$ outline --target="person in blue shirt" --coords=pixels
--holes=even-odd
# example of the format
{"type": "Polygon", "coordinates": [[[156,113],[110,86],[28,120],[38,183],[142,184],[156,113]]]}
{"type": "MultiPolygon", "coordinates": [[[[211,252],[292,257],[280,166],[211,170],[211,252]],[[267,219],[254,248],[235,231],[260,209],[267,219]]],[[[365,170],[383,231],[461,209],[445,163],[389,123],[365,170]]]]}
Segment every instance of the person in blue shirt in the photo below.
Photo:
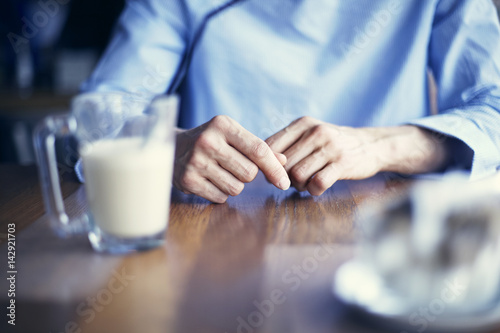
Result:
{"type": "Polygon", "coordinates": [[[190,65],[179,88],[182,99],[176,154],[173,184],[179,189],[220,203],[242,191],[245,183],[252,181],[260,169],[271,183],[283,190],[291,186],[318,196],[340,179],[362,179],[383,171],[412,174],[442,171],[448,168],[466,168],[474,179],[494,174],[500,164],[500,29],[496,10],[491,0],[355,0],[343,1],[309,0],[129,0],[116,28],[115,35],[94,73],[83,85],[83,91],[122,91],[150,98],[166,92],[175,82],[176,73],[191,49],[190,65]],[[429,100],[428,72],[432,73],[437,85],[438,114],[433,114],[429,100]],[[202,35],[197,34],[209,12],[230,5],[208,21],[202,35]]]}

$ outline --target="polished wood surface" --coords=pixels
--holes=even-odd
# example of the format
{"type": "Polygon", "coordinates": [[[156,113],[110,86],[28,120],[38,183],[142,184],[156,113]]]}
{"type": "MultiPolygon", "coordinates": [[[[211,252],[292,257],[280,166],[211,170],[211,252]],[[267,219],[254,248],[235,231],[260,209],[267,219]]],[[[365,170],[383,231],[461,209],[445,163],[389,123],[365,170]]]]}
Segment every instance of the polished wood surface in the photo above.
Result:
{"type": "MultiPolygon", "coordinates": [[[[340,181],[321,197],[313,197],[290,190],[283,192],[272,187],[261,177],[247,186],[242,194],[221,205],[211,204],[199,198],[173,192],[169,226],[164,246],[151,251],[124,256],[99,255],[93,252],[84,236],[63,240],[54,236],[38,207],[24,213],[22,207],[41,205],[40,195],[31,193],[37,189],[35,169],[17,167],[1,173],[2,185],[1,207],[11,207],[6,214],[2,208],[3,223],[21,223],[16,214],[25,214],[22,221],[29,225],[17,235],[17,301],[16,332],[245,332],[356,332],[401,332],[399,328],[389,327],[348,308],[333,297],[331,291],[332,279],[336,268],[354,255],[357,229],[355,222],[359,206],[369,202],[376,203],[403,195],[410,185],[407,180],[390,180],[383,175],[364,181],[340,181]],[[18,181],[5,181],[6,174],[23,175],[18,181]]],[[[86,209],[84,187],[65,179],[66,193],[74,192],[64,201],[70,214],[77,214],[86,209]]],[[[3,278],[0,282],[0,305],[5,306],[7,284],[3,278]]],[[[2,318],[0,332],[12,330],[2,318]]],[[[0,250],[1,256],[6,254],[5,244],[0,250]]]]}
{"type": "MultiPolygon", "coordinates": [[[[16,223],[16,231],[20,231],[43,215],[44,211],[43,203],[37,173],[36,166],[29,166],[21,167],[17,165],[0,164],[0,243],[5,242],[8,223],[16,223]]],[[[61,187],[63,196],[65,198],[75,191],[80,185],[70,172],[60,173],[63,180],[61,187]]]]}

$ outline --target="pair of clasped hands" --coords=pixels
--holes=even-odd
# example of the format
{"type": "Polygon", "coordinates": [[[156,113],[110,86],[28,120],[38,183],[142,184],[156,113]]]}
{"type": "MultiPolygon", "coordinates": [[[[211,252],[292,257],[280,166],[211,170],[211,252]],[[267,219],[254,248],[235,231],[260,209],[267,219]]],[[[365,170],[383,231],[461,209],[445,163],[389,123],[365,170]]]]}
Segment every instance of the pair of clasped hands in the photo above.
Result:
{"type": "Polygon", "coordinates": [[[298,191],[307,191],[313,195],[320,195],[340,179],[361,179],[369,177],[380,171],[391,171],[412,173],[421,172],[438,167],[442,160],[443,152],[433,145],[426,131],[414,126],[406,126],[371,128],[355,128],[332,125],[310,117],[299,118],[283,129],[264,141],[252,134],[228,116],[217,116],[208,122],[198,127],[188,130],[180,130],[177,134],[176,153],[173,183],[175,187],[185,193],[197,195],[216,203],[223,203],[231,196],[237,196],[244,188],[244,184],[253,181],[260,169],[269,182],[284,191],[293,185],[298,191]]]}

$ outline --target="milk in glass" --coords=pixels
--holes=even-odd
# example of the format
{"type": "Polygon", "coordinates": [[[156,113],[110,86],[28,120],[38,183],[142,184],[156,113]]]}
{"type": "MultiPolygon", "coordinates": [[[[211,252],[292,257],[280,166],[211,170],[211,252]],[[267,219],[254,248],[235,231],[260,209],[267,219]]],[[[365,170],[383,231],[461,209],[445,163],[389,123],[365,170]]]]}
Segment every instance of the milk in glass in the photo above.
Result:
{"type": "Polygon", "coordinates": [[[85,149],[82,153],[82,157],[86,186],[86,190],[92,216],[94,223],[105,232],[118,237],[140,237],[153,235],[165,230],[167,223],[170,198],[174,143],[152,142],[143,147],[144,138],[121,138],[110,140],[102,140],[85,149]]]}

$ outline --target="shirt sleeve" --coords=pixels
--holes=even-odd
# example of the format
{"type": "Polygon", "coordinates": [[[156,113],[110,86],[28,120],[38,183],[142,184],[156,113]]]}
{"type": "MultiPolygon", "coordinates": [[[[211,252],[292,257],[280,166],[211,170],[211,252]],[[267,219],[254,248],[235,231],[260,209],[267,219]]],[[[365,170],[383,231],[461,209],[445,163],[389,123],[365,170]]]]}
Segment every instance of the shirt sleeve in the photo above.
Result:
{"type": "Polygon", "coordinates": [[[189,27],[189,19],[183,0],[128,0],[115,29],[112,39],[100,61],[90,78],[82,86],[82,92],[97,91],[119,91],[136,94],[143,98],[148,99],[165,92],[180,62],[187,44],[189,27]]]}
{"type": "Polygon", "coordinates": [[[428,63],[435,77],[438,89],[438,102],[439,114],[415,120],[409,123],[449,136],[456,141],[451,152],[455,164],[462,165],[471,165],[471,178],[476,179],[493,174],[500,166],[500,29],[496,10],[491,0],[440,0],[437,5],[429,45],[429,56],[428,63]]]}
{"type": "MultiPolygon", "coordinates": [[[[130,93],[140,100],[151,100],[154,96],[165,93],[180,63],[188,42],[189,26],[190,21],[183,0],[128,0],[125,8],[120,17],[109,45],[90,78],[81,87],[82,92],[102,91],[100,92],[114,91],[130,93]]],[[[76,173],[79,180],[85,182],[80,158],[75,166],[76,173]]],[[[136,109],[137,114],[143,109],[136,109]]]]}

